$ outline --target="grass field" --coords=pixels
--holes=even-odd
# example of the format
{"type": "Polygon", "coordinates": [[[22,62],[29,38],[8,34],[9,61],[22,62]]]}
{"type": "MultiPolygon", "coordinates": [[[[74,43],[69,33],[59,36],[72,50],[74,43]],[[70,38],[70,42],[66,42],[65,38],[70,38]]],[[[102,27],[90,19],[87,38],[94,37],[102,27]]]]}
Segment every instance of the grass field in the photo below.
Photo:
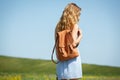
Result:
{"type": "MultiPolygon", "coordinates": [[[[0,80],[55,80],[56,76],[54,75],[56,74],[55,71],[55,63],[54,65],[51,61],[47,60],[32,59],[22,58],[16,58],[12,57],[0,56],[0,80]]],[[[82,64],[83,70],[83,78],[80,80],[120,80],[120,68],[118,67],[102,66],[98,65],[86,64],[82,64]]]]}

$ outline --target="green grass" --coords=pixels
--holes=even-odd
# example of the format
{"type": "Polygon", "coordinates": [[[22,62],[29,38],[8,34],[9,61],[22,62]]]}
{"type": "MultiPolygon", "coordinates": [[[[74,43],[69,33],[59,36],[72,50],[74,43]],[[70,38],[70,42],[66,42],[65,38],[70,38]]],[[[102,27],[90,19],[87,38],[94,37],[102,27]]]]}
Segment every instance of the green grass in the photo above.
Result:
{"type": "MultiPolygon", "coordinates": [[[[9,57],[5,56],[0,56],[0,80],[55,80],[56,75],[55,77],[56,72],[55,68],[55,64],[54,64],[49,60],[32,59],[22,58],[9,57]]],[[[90,64],[82,64],[83,72],[83,76],[82,80],[120,80],[120,68],[118,67],[103,66],[90,64]]]]}
{"type": "Polygon", "coordinates": [[[4,56],[0,56],[0,72],[8,72],[9,73],[13,72],[18,73],[27,73],[25,72],[30,73],[34,73],[32,72],[39,73],[53,73],[51,74],[55,73],[55,63],[54,65],[51,61],[47,60],[43,60],[33,59],[20,58],[8,57],[4,56]]]}

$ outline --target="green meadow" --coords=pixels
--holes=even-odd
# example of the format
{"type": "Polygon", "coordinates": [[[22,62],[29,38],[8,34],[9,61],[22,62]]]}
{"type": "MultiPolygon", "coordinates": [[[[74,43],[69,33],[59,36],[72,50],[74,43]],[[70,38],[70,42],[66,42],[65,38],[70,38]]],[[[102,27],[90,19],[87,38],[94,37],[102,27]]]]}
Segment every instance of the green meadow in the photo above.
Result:
{"type": "MultiPolygon", "coordinates": [[[[55,64],[54,64],[49,60],[32,59],[24,58],[19,58],[3,56],[0,56],[0,80],[56,80],[56,77],[55,64]]],[[[83,72],[83,78],[79,80],[120,80],[120,67],[115,67],[105,66],[89,64],[82,64],[83,72]]]]}

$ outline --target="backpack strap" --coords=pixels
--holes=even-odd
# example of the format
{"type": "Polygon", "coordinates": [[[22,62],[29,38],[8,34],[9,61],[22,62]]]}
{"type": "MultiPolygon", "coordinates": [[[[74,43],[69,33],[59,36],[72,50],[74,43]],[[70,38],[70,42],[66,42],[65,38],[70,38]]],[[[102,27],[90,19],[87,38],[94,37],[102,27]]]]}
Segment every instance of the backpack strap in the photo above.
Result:
{"type": "Polygon", "coordinates": [[[53,58],[54,52],[57,44],[58,38],[57,36],[55,43],[55,44],[52,51],[51,59],[53,63],[57,64],[59,61],[55,61],[53,58]]]}

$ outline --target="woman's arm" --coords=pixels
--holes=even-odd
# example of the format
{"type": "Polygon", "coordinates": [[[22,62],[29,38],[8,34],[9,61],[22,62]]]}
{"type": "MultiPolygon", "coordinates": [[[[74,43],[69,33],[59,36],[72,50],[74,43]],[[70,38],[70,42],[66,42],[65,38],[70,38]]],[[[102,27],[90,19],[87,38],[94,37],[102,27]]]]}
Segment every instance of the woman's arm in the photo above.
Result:
{"type": "Polygon", "coordinates": [[[79,43],[81,41],[82,37],[82,32],[79,28],[78,33],[78,37],[76,41],[76,43],[79,43]]]}
{"type": "Polygon", "coordinates": [[[73,45],[73,47],[77,47],[79,44],[82,38],[82,32],[79,28],[78,31],[78,35],[77,33],[78,36],[76,40],[74,40],[73,45]]]}

